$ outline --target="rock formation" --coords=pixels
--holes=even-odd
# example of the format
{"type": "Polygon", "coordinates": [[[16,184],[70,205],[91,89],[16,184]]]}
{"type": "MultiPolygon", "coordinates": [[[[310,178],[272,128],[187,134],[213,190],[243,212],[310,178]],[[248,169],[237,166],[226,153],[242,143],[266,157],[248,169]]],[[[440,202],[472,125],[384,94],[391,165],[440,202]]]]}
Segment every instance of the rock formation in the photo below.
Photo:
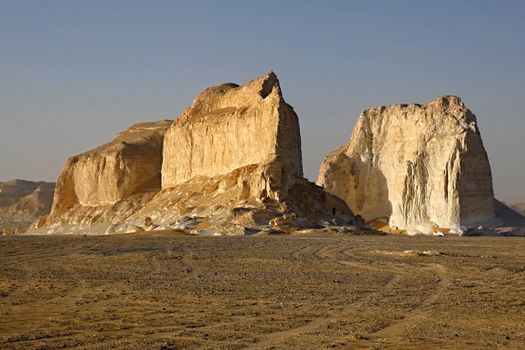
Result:
{"type": "Polygon", "coordinates": [[[322,164],[317,183],[346,202],[355,214],[359,214],[367,221],[385,221],[391,229],[426,232],[441,229],[457,231],[464,225],[473,225],[492,220],[495,216],[491,172],[487,155],[482,142],[475,115],[469,111],[458,97],[443,96],[425,105],[414,104],[385,106],[366,110],[360,115],[349,142],[328,155],[322,164]]]}
{"type": "Polygon", "coordinates": [[[0,182],[0,231],[10,232],[23,231],[34,221],[40,217],[49,213],[53,199],[54,183],[26,181],[17,179],[5,182],[0,182]]]}
{"type": "Polygon", "coordinates": [[[191,106],[172,123],[164,122],[134,126],[117,137],[113,142],[81,155],[69,159],[59,178],[51,215],[33,225],[35,232],[74,232],[113,233],[160,229],[175,229],[216,234],[238,234],[299,228],[314,228],[354,224],[355,218],[345,203],[302,177],[301,145],[298,118],[292,107],[284,101],[277,76],[271,72],[242,86],[229,83],[206,89],[196,97],[191,106]]]}
{"type": "Polygon", "coordinates": [[[57,182],[54,199],[50,215],[35,223],[34,227],[38,228],[52,223],[59,224],[77,224],[88,225],[101,221],[118,221],[123,219],[140,208],[147,201],[153,197],[161,188],[162,149],[164,133],[171,124],[171,120],[157,122],[136,124],[116,136],[112,142],[105,144],[85,153],[69,158],[66,163],[57,182]]]}
{"type": "Polygon", "coordinates": [[[290,186],[294,183],[295,179],[302,177],[301,145],[298,118],[292,107],[284,101],[276,75],[272,72],[241,87],[234,84],[226,84],[206,89],[196,97],[193,103],[174,123],[166,135],[164,146],[164,157],[162,181],[163,188],[170,188],[196,177],[201,176],[212,177],[227,174],[242,168],[258,166],[250,171],[254,176],[246,182],[245,190],[250,192],[248,196],[267,196],[276,200],[284,199],[290,186]]]}

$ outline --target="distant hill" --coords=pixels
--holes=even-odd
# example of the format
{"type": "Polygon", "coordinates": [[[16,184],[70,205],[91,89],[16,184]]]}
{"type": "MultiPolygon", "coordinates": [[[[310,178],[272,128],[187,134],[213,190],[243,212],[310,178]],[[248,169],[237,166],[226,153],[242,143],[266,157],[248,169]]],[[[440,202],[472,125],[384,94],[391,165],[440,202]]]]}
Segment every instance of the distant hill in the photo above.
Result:
{"type": "Polygon", "coordinates": [[[0,182],[0,234],[6,229],[6,231],[24,230],[34,221],[40,217],[49,213],[50,211],[54,193],[55,183],[42,182],[36,182],[16,179],[4,182],[0,182]]]}
{"type": "Polygon", "coordinates": [[[507,206],[506,204],[495,199],[494,202],[495,206],[496,216],[502,220],[503,226],[525,227],[525,216],[522,215],[521,212],[517,211],[516,208],[507,206]]]}
{"type": "Polygon", "coordinates": [[[512,205],[511,204],[511,208],[523,215],[525,215],[525,202],[521,202],[523,203],[519,203],[512,205]]]}

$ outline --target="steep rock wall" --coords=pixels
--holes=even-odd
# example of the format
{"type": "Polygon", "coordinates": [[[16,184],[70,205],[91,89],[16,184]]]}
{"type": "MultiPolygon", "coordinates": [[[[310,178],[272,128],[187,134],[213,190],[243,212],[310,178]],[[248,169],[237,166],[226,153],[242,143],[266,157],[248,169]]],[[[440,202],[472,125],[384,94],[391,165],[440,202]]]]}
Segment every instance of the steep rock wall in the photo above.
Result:
{"type": "Polygon", "coordinates": [[[333,194],[345,200],[354,213],[359,214],[367,221],[386,218],[390,226],[410,230],[427,230],[436,227],[458,230],[461,225],[470,225],[494,219],[494,211],[492,180],[489,161],[480,136],[476,118],[457,96],[444,96],[424,105],[395,105],[368,109],[361,114],[349,142],[328,155],[322,164],[317,183],[333,194]]]}
{"type": "Polygon", "coordinates": [[[113,141],[87,152],[68,159],[57,182],[56,190],[50,217],[57,218],[61,216],[75,205],[89,207],[111,205],[132,195],[160,190],[161,184],[162,150],[163,136],[171,121],[156,122],[137,124],[118,134],[113,141]]]}
{"type": "Polygon", "coordinates": [[[259,166],[253,175],[261,180],[251,188],[253,196],[262,193],[276,199],[285,198],[288,190],[302,174],[301,144],[298,119],[292,107],[284,101],[276,74],[271,72],[242,86],[234,84],[225,84],[207,89],[197,96],[192,105],[173,123],[164,140],[164,161],[162,171],[162,188],[171,188],[199,176],[213,177],[227,174],[237,169],[253,165],[259,166]]]}

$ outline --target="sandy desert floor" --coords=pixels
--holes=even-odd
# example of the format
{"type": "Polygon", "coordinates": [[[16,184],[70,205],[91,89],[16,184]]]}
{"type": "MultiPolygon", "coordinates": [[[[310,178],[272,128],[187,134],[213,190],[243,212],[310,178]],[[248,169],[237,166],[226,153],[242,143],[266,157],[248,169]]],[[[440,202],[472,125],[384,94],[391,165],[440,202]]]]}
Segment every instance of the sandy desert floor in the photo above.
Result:
{"type": "Polygon", "coordinates": [[[127,348],[170,349],[304,349],[340,348],[351,349],[406,349],[415,348],[456,349],[525,348],[525,238],[390,236],[293,237],[287,236],[255,237],[197,237],[171,233],[91,237],[75,236],[23,237],[0,237],[0,348],[15,349],[77,348],[82,349],[127,348]]]}

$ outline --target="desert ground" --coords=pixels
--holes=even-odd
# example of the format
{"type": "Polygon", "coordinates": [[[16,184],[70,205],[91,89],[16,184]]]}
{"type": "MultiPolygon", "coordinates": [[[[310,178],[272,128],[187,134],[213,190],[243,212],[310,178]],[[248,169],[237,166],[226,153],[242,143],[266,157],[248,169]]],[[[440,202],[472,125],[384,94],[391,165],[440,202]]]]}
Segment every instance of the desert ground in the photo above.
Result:
{"type": "Polygon", "coordinates": [[[409,349],[413,348],[458,349],[525,348],[525,239],[508,237],[442,237],[383,235],[347,235],[312,237],[282,236],[201,237],[165,232],[158,233],[105,236],[0,236],[0,349],[49,349],[62,348],[85,349],[134,348],[163,349],[311,349],[334,348],[357,349],[409,349]]]}

